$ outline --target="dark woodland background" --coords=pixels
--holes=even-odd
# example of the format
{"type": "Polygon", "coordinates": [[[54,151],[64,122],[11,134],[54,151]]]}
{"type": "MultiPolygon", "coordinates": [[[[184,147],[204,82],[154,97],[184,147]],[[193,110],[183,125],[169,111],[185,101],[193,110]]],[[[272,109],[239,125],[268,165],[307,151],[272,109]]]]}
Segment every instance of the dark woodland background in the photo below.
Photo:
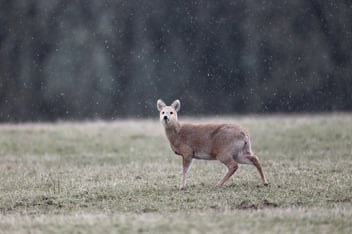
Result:
{"type": "Polygon", "coordinates": [[[175,0],[122,0],[118,1],[100,0],[0,0],[0,122],[39,121],[51,121],[59,119],[83,119],[157,116],[156,101],[160,97],[168,104],[178,97],[182,102],[182,115],[214,115],[240,113],[352,111],[352,0],[325,1],[321,0],[274,0],[270,1],[256,0],[179,1],[175,0]]]}

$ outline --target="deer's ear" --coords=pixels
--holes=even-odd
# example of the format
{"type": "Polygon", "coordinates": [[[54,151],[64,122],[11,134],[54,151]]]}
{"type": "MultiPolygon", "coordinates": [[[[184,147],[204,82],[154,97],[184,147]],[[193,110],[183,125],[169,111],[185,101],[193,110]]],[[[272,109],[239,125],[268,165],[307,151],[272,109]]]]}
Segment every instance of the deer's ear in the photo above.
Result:
{"type": "Polygon", "coordinates": [[[160,98],[157,102],[157,108],[160,112],[162,108],[163,109],[166,105],[160,98]]]}
{"type": "Polygon", "coordinates": [[[179,100],[175,100],[171,105],[175,110],[177,113],[180,109],[181,105],[179,100]]]}

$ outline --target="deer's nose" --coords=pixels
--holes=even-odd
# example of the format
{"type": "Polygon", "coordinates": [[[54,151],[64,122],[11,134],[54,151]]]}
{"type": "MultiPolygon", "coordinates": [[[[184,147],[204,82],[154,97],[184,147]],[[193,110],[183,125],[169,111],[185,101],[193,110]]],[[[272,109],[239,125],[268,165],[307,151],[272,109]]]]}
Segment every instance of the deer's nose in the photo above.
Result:
{"type": "Polygon", "coordinates": [[[165,120],[169,119],[168,118],[166,115],[162,118],[165,120]]]}

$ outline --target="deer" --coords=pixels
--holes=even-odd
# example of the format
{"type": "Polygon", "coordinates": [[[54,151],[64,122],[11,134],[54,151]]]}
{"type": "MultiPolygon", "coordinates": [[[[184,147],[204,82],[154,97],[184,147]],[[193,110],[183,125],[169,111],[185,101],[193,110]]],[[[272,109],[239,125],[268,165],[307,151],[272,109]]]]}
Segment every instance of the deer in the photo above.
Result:
{"type": "Polygon", "coordinates": [[[176,100],[169,106],[166,105],[160,98],[157,102],[157,108],[160,113],[160,121],[164,128],[166,136],[174,153],[182,157],[182,178],[180,186],[180,190],[184,190],[186,185],[186,179],[187,173],[191,165],[193,159],[213,160],[217,160],[224,164],[228,169],[227,173],[216,185],[221,188],[225,182],[235,173],[238,168],[238,164],[247,164],[256,166],[265,187],[269,184],[263,172],[261,164],[257,156],[252,153],[250,137],[248,131],[244,128],[237,124],[227,124],[223,123],[209,124],[197,124],[182,122],[178,122],[178,115],[181,105],[180,101],[176,100]]]}

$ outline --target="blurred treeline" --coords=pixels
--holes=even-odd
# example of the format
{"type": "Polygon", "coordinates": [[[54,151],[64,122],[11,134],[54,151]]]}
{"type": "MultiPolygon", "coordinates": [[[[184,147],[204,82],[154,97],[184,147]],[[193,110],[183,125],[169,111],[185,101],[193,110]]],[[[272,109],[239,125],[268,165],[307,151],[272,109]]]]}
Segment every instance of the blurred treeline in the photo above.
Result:
{"type": "Polygon", "coordinates": [[[271,0],[222,0],[210,1],[192,0],[188,1],[168,0],[0,0],[0,121],[25,121],[96,118],[137,117],[156,115],[156,100],[161,97],[168,103],[177,98],[181,99],[183,114],[219,114],[267,112],[351,111],[352,105],[352,1],[348,0],[271,0]]]}

